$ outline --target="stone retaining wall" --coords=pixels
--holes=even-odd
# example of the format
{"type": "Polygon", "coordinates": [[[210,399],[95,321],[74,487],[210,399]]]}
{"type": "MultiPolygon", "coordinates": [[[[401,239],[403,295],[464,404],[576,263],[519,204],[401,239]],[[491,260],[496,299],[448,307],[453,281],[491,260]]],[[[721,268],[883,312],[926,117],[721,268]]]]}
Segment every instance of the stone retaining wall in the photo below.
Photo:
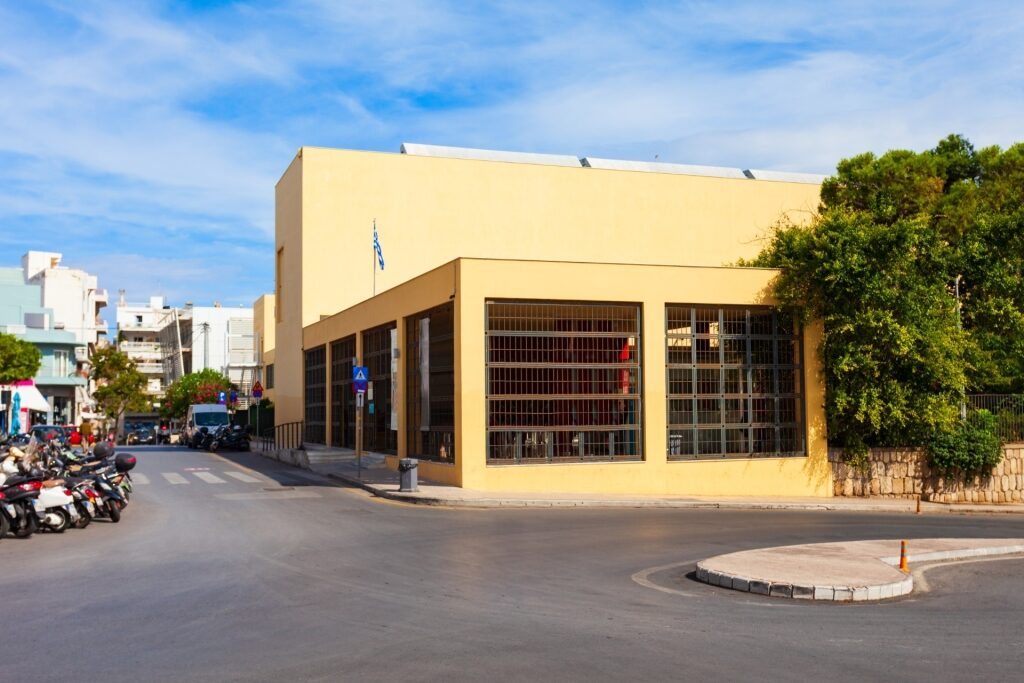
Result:
{"type": "Polygon", "coordinates": [[[871,449],[870,464],[865,472],[841,462],[842,450],[829,450],[829,459],[832,466],[835,496],[854,497],[913,498],[920,495],[922,500],[947,503],[971,502],[982,503],[1024,503],[1024,443],[1014,443],[1003,446],[1003,460],[994,469],[991,476],[977,477],[965,482],[955,479],[946,479],[932,472],[927,463],[927,455],[923,449],[871,449]]]}

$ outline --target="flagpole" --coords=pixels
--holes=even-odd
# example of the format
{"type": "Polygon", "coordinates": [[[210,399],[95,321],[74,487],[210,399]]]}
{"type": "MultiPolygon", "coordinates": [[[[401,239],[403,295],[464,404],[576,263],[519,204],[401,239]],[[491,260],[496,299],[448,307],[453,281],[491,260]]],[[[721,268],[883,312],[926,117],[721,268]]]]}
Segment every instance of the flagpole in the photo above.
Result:
{"type": "MultiPolygon", "coordinates": [[[[371,250],[372,258],[373,282],[373,296],[375,296],[375,285],[377,264],[376,261],[376,250],[374,245],[371,250]]],[[[374,235],[376,235],[376,230],[375,219],[373,219],[373,225],[374,235]]]]}

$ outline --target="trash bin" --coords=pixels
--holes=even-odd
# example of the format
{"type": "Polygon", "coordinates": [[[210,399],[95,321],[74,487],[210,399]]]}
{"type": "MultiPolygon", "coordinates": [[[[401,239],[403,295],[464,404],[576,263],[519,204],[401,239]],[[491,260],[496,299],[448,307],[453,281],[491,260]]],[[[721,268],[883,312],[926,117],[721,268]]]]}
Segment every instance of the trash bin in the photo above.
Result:
{"type": "Polygon", "coordinates": [[[418,491],[418,477],[417,473],[418,463],[418,459],[408,458],[404,458],[399,460],[400,484],[400,492],[414,492],[418,491]]]}

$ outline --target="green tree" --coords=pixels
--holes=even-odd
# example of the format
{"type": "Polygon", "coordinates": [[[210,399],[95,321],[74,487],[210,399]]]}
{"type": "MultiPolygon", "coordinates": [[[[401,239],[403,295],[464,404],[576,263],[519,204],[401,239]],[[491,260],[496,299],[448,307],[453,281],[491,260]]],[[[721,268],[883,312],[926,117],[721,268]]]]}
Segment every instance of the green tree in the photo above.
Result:
{"type": "Polygon", "coordinates": [[[187,374],[177,379],[167,388],[161,411],[164,416],[171,418],[183,418],[186,414],[189,406],[198,403],[217,403],[220,391],[231,391],[231,382],[227,377],[213,369],[204,369],[198,372],[187,374]]]}
{"type": "Polygon", "coordinates": [[[39,370],[41,362],[41,354],[37,347],[29,342],[21,340],[12,335],[0,333],[0,384],[10,384],[14,382],[31,379],[39,370]]]}
{"type": "Polygon", "coordinates": [[[117,423],[127,410],[146,410],[148,406],[148,398],[145,392],[146,378],[136,367],[135,363],[124,353],[109,347],[97,350],[91,359],[92,369],[92,377],[97,381],[97,388],[94,393],[94,398],[103,412],[117,423]]]}
{"type": "Polygon", "coordinates": [[[965,139],[952,134],[932,149],[921,153],[899,150],[877,157],[869,152],[838,163],[836,175],[823,182],[819,212],[807,226],[780,225],[771,233],[768,247],[751,264],[785,269],[773,286],[778,300],[807,316],[823,319],[825,330],[820,351],[827,388],[826,410],[831,441],[856,453],[871,445],[921,445],[956,428],[962,391],[1024,391],[1024,144],[1002,150],[995,146],[978,151],[965,139]]]}

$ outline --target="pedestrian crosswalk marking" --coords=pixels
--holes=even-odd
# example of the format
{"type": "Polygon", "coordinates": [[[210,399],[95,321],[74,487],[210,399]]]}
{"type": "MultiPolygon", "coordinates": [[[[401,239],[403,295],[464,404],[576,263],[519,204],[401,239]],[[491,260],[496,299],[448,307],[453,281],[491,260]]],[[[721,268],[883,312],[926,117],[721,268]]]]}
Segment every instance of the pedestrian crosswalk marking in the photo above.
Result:
{"type": "Polygon", "coordinates": [[[132,475],[132,482],[142,485],[147,485],[151,482],[147,475],[139,473],[139,474],[132,475]]]}
{"type": "Polygon", "coordinates": [[[241,472],[232,471],[228,471],[223,473],[238,480],[245,483],[260,483],[261,480],[257,478],[241,472]]]}
{"type": "Polygon", "coordinates": [[[221,484],[226,483],[226,481],[215,475],[209,472],[204,472],[200,471],[198,472],[192,472],[195,476],[207,483],[216,484],[221,484]]]}
{"type": "Polygon", "coordinates": [[[175,473],[161,473],[161,476],[170,484],[188,484],[189,482],[181,474],[175,473]]]}

